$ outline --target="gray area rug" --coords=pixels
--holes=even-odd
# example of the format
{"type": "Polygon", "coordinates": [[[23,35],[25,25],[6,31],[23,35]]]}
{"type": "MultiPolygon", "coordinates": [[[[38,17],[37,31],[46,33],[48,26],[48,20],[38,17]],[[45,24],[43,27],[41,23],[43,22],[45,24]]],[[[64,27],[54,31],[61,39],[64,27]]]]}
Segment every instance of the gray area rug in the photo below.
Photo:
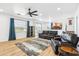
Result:
{"type": "Polygon", "coordinates": [[[34,39],[31,40],[33,41],[26,41],[22,43],[17,43],[16,46],[18,47],[29,56],[37,56],[43,51],[47,48],[50,43],[50,41],[45,39],[38,38],[34,38],[34,39]]]}

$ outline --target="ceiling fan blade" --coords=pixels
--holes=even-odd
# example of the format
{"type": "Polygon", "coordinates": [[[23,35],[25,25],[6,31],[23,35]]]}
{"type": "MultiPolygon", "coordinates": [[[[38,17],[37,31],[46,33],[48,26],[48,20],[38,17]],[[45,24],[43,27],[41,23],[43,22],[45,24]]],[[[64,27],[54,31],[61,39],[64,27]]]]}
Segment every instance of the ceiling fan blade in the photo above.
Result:
{"type": "Polygon", "coordinates": [[[29,8],[28,10],[30,11],[32,9],[29,8]]]}
{"type": "Polygon", "coordinates": [[[31,14],[37,16],[39,15],[37,14],[31,14]]]}
{"type": "Polygon", "coordinates": [[[30,12],[32,13],[36,13],[38,11],[32,11],[34,12],[30,12]]]}
{"type": "Polygon", "coordinates": [[[32,14],[28,14],[31,16],[32,18],[32,14]]]}
{"type": "Polygon", "coordinates": [[[34,13],[39,12],[37,10],[32,12],[31,9],[30,7],[28,10],[28,14],[31,18],[33,15],[37,16],[39,15],[34,13]]]}

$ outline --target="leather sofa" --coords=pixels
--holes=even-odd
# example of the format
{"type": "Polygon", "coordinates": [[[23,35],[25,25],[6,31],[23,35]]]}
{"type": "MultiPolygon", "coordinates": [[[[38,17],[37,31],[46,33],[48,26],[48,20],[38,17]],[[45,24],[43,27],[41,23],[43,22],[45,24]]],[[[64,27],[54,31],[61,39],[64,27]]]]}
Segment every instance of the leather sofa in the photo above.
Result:
{"type": "Polygon", "coordinates": [[[44,31],[41,33],[39,33],[39,38],[49,39],[49,37],[53,37],[52,38],[58,34],[58,32],[56,31],[44,31]]]}

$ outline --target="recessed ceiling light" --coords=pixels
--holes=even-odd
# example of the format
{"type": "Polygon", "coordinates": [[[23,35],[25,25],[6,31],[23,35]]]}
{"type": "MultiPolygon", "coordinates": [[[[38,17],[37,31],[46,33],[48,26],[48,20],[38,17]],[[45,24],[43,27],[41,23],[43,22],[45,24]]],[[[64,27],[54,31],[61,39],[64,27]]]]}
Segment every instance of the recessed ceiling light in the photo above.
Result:
{"type": "Polygon", "coordinates": [[[61,8],[57,8],[58,11],[62,9],[61,8]]]}
{"type": "Polygon", "coordinates": [[[3,12],[5,10],[1,9],[0,8],[0,12],[3,12]]]}

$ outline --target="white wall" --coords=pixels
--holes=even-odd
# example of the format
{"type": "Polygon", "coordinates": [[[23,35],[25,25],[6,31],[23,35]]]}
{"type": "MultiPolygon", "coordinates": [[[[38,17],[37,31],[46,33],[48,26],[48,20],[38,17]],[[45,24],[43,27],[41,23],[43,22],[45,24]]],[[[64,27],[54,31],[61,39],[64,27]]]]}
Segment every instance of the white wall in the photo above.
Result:
{"type": "Polygon", "coordinates": [[[76,32],[79,38],[79,6],[75,14],[76,20],[76,32]]]}
{"type": "Polygon", "coordinates": [[[9,16],[5,14],[0,13],[0,42],[3,41],[8,41],[9,33],[10,20],[10,16],[9,16]]]}
{"type": "MultiPolygon", "coordinates": [[[[55,23],[54,22],[59,22],[62,23],[62,29],[61,30],[55,30],[50,28],[51,27],[51,25],[49,25],[49,18],[48,19],[44,19],[44,18],[41,21],[36,21],[42,25],[42,32],[44,30],[58,31],[58,35],[61,35],[62,34],[62,31],[65,31],[65,29],[67,24],[67,29],[68,31],[73,31],[74,30],[74,26],[70,26],[68,25],[68,19],[66,18],[73,17],[73,15],[64,15],[60,17],[57,17],[57,18],[51,18],[51,22],[55,23]]],[[[38,19],[37,20],[38,20],[38,19]]],[[[74,19],[73,19],[74,20],[74,19]]],[[[74,22],[74,21],[73,22],[74,22]]],[[[37,29],[36,30],[37,30],[37,29]]]]}
{"type": "MultiPolygon", "coordinates": [[[[18,18],[22,20],[24,19],[22,18],[16,17],[5,14],[0,13],[0,41],[8,41],[9,36],[9,32],[10,22],[10,17],[14,17],[16,19],[17,18],[18,20],[18,18]]],[[[53,19],[52,17],[52,22],[58,22],[56,21],[61,22],[62,22],[63,25],[62,30],[57,30],[60,31],[59,34],[62,33],[60,32],[65,30],[65,27],[67,22],[67,18],[73,15],[66,15],[68,16],[63,16],[56,18],[53,19]]],[[[45,19],[44,18],[42,23],[42,21],[40,22],[42,25],[42,30],[49,30],[49,27],[48,29],[49,25],[48,21],[46,21],[44,22],[45,19]]],[[[20,35],[21,34],[17,34],[18,37],[23,38],[25,38],[23,37],[27,35],[26,34],[20,35]]],[[[77,15],[79,15],[79,11],[77,11],[77,15]]],[[[35,25],[35,23],[31,23],[31,25],[35,25]]],[[[34,22],[34,20],[33,19],[29,20],[34,22]]],[[[77,29],[78,31],[79,29],[79,25],[77,29]]],[[[79,30],[77,34],[79,35],[79,30]]],[[[27,20],[29,19],[25,19],[23,20],[27,20]]],[[[79,20],[77,21],[79,22],[79,20]]],[[[39,21],[38,20],[38,22],[39,22],[39,21]]],[[[35,30],[36,30],[36,29],[35,28],[35,30]]],[[[79,24],[79,23],[78,23],[78,24],[79,24]]]]}
{"type": "MultiPolygon", "coordinates": [[[[0,13],[0,42],[4,41],[8,41],[9,37],[9,33],[10,21],[11,16],[12,17],[16,20],[16,19],[23,20],[28,20],[26,19],[15,16],[9,15],[10,14],[0,13]]],[[[20,34],[16,34],[16,36],[17,40],[18,38],[22,38],[26,37],[26,34],[22,34],[24,33],[20,34]]]]}
{"type": "Polygon", "coordinates": [[[76,33],[76,29],[75,25],[76,27],[76,22],[75,18],[73,14],[69,14],[71,15],[64,15],[60,17],[54,19],[53,22],[61,22],[63,26],[62,25],[62,30],[59,30],[61,34],[61,31],[65,31],[67,25],[67,31],[75,31],[76,33]],[[67,18],[71,18],[72,20],[72,25],[69,25],[69,20],[71,20],[67,18]]]}

